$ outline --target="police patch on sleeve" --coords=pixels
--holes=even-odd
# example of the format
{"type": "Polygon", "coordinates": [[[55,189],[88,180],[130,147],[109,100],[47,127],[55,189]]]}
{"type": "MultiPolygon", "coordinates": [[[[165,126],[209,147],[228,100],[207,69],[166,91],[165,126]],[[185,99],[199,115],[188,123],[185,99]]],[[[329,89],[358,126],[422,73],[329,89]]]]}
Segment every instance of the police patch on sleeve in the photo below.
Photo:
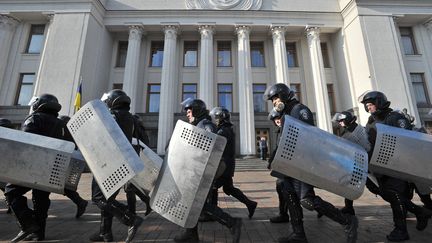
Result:
{"type": "Polygon", "coordinates": [[[304,120],[308,120],[309,118],[309,113],[307,109],[301,109],[299,112],[302,119],[304,120]]]}
{"type": "Polygon", "coordinates": [[[405,119],[399,119],[397,122],[398,126],[402,128],[406,128],[407,127],[407,123],[405,119]]]}

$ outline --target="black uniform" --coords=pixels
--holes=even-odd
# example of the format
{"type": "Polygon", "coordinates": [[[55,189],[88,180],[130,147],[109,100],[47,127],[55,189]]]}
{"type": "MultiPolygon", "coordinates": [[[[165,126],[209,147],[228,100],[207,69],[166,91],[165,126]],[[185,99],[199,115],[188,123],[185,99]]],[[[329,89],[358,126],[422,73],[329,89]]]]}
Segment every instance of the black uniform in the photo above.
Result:
{"type": "MultiPolygon", "coordinates": [[[[50,192],[43,191],[15,185],[8,183],[5,189],[5,193],[6,199],[21,226],[22,232],[36,233],[42,241],[45,236],[45,231],[46,221],[50,204],[50,200],[49,198],[50,192]],[[23,195],[26,193],[32,189],[33,210],[27,206],[27,198],[23,195]]],[[[61,139],[62,135],[63,122],[57,118],[58,114],[57,111],[50,110],[46,111],[38,111],[34,112],[26,118],[22,126],[22,131],[28,132],[45,136],[61,139]]],[[[22,239],[21,238],[16,240],[18,241],[22,239]]]]}
{"type": "Polygon", "coordinates": [[[212,194],[213,198],[212,203],[217,205],[218,195],[218,190],[221,186],[226,195],[231,195],[247,206],[249,213],[249,218],[253,217],[257,203],[251,200],[238,188],[234,187],[233,182],[233,178],[235,170],[235,135],[231,123],[224,122],[218,127],[217,134],[226,138],[227,142],[222,157],[221,163],[225,163],[226,167],[223,174],[215,180],[213,187],[214,188],[212,194]]]}

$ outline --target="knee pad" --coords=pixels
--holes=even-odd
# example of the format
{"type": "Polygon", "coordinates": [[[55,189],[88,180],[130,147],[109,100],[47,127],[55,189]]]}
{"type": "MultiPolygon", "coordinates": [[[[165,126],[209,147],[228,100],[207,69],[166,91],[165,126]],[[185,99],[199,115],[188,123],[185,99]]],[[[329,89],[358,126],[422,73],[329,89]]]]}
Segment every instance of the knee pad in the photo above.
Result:
{"type": "Polygon", "coordinates": [[[305,199],[301,199],[300,202],[301,206],[306,209],[312,211],[314,210],[314,203],[312,199],[313,198],[303,198],[305,199]]]}

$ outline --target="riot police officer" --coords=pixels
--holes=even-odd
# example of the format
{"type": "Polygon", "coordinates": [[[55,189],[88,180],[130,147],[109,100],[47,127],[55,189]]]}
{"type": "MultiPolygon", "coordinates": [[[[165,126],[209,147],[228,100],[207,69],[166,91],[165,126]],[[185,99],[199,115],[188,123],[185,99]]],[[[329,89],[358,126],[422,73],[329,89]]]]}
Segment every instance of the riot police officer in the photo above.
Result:
{"type": "Polygon", "coordinates": [[[216,179],[213,185],[214,190],[212,193],[213,198],[212,203],[217,204],[218,196],[218,188],[222,187],[225,194],[230,195],[234,197],[247,206],[249,214],[249,218],[253,217],[255,210],[257,206],[257,202],[251,200],[239,189],[233,186],[233,180],[235,169],[235,134],[233,129],[233,125],[230,119],[230,112],[226,108],[220,107],[216,107],[211,110],[210,115],[215,123],[217,127],[217,134],[222,136],[227,139],[227,143],[224,151],[222,156],[221,163],[225,163],[225,169],[223,173],[220,177],[216,179]]]}
{"type": "MultiPolygon", "coordinates": [[[[271,175],[277,178],[276,181],[276,191],[278,196],[279,206],[279,215],[274,216],[269,219],[271,223],[282,223],[289,222],[288,206],[284,196],[282,188],[283,186],[284,180],[286,176],[282,174],[272,170],[271,175]]],[[[280,134],[282,128],[283,122],[283,117],[281,112],[276,111],[276,109],[272,109],[268,115],[268,119],[273,122],[273,123],[277,128],[277,133],[280,134]]],[[[269,170],[274,158],[276,153],[276,148],[271,154],[269,160],[269,164],[268,168],[269,170]]]]}
{"type": "MultiPolygon", "coordinates": [[[[377,178],[379,186],[379,195],[386,201],[390,203],[392,209],[394,225],[395,227],[390,234],[386,236],[389,241],[403,241],[409,239],[406,223],[406,214],[407,210],[414,212],[417,219],[417,224],[416,228],[419,230],[425,230],[431,212],[414,204],[408,199],[408,191],[409,187],[407,182],[390,176],[382,175],[377,175],[377,178]]],[[[403,115],[398,112],[393,111],[390,107],[390,103],[384,93],[377,91],[369,91],[362,95],[359,100],[364,106],[365,111],[371,114],[367,123],[366,128],[372,148],[369,153],[369,158],[371,158],[376,140],[377,133],[376,124],[379,123],[404,129],[411,129],[410,121],[403,115]]]]}
{"type": "MultiPolygon", "coordinates": [[[[21,241],[33,233],[32,239],[37,241],[44,240],[45,236],[46,219],[47,219],[50,202],[49,196],[50,192],[43,191],[15,185],[8,183],[6,186],[5,193],[6,199],[13,211],[20,226],[21,230],[18,234],[11,242],[16,242],[21,241]],[[33,211],[27,205],[27,198],[23,195],[30,190],[32,190],[33,211]]],[[[63,122],[57,118],[58,113],[61,109],[61,106],[55,96],[50,94],[43,94],[35,98],[34,97],[30,103],[31,112],[30,115],[26,117],[22,126],[22,131],[60,139],[62,138],[62,134],[63,122]]]]}
{"type": "MultiPolygon", "coordinates": [[[[75,218],[77,218],[81,217],[84,213],[88,204],[87,200],[85,200],[81,197],[77,191],[70,190],[65,188],[64,191],[64,195],[70,199],[70,200],[76,204],[77,208],[76,215],[75,213],[75,218]]],[[[65,115],[61,115],[60,117],[59,115],[59,119],[63,121],[63,139],[75,143],[73,138],[66,126],[70,119],[70,117],[65,115]]],[[[77,145],[76,148],[77,150],[77,145]]]]}
{"type": "MultiPolygon", "coordinates": [[[[303,215],[301,206],[309,210],[315,210],[344,226],[345,233],[347,238],[347,242],[355,242],[357,238],[357,233],[358,221],[356,217],[348,214],[344,214],[330,203],[323,200],[315,194],[313,186],[296,179],[287,176],[283,181],[282,189],[287,202],[292,226],[294,232],[287,237],[279,239],[280,242],[307,242],[306,236],[304,231],[303,222],[303,215]]],[[[284,115],[289,115],[313,126],[314,124],[312,112],[304,105],[299,102],[294,96],[294,92],[285,84],[279,83],[271,86],[264,92],[264,99],[272,101],[274,108],[284,115]]]]}
{"type": "MultiPolygon", "coordinates": [[[[186,114],[189,123],[199,128],[204,129],[209,132],[216,133],[217,131],[216,125],[212,123],[211,118],[205,104],[202,100],[198,99],[193,99],[189,98],[182,102],[182,107],[186,114]]],[[[242,221],[240,218],[234,218],[220,208],[216,205],[209,202],[212,200],[206,200],[205,204],[204,202],[203,212],[208,214],[216,219],[216,221],[229,228],[233,238],[233,242],[239,242],[240,238],[242,221]]],[[[198,224],[192,228],[188,228],[182,233],[174,238],[174,241],[179,242],[199,242],[198,229],[198,224]]],[[[213,198],[211,189],[208,195],[208,199],[213,198]]]]}
{"type": "MultiPolygon", "coordinates": [[[[93,177],[92,184],[92,200],[101,211],[101,218],[100,231],[90,236],[90,241],[102,241],[109,242],[113,241],[112,229],[112,220],[114,216],[123,224],[128,226],[128,233],[125,242],[131,242],[135,235],[138,228],[141,224],[143,220],[141,217],[137,216],[129,211],[126,205],[119,202],[115,199],[119,192],[119,190],[113,194],[109,199],[105,198],[95,179],[93,177]]],[[[132,141],[134,123],[134,119],[132,115],[129,111],[131,101],[129,97],[126,93],[119,89],[115,89],[103,95],[101,100],[105,102],[117,124],[118,124],[129,141],[132,141]]]]}

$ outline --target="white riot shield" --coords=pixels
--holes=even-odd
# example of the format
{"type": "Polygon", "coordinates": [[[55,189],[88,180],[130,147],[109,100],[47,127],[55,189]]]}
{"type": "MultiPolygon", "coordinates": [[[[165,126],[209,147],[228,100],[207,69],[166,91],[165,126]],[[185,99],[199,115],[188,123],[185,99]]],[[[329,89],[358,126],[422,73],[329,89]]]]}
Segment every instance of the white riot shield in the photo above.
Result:
{"type": "Polygon", "coordinates": [[[70,142],[39,135],[12,129],[0,127],[0,181],[6,182],[22,186],[56,193],[63,194],[65,186],[68,181],[68,177],[70,173],[70,163],[75,144],[70,142]]]}
{"type": "Polygon", "coordinates": [[[199,128],[185,122],[179,120],[177,123],[170,141],[169,148],[162,167],[161,172],[151,196],[151,208],[167,219],[183,227],[191,228],[196,225],[216,173],[226,142],[225,138],[199,128]]]}
{"type": "Polygon", "coordinates": [[[343,134],[342,137],[354,143],[359,145],[364,148],[367,152],[369,152],[371,148],[371,145],[368,139],[368,136],[366,131],[364,127],[360,125],[356,125],[358,126],[351,132],[348,131],[343,134]]]}
{"type": "Polygon", "coordinates": [[[381,124],[376,124],[377,134],[374,150],[370,163],[370,170],[378,174],[382,174],[421,184],[432,185],[432,162],[430,161],[430,157],[432,149],[432,136],[426,134],[381,124]]]}
{"type": "Polygon", "coordinates": [[[365,150],[358,145],[324,131],[318,128],[302,122],[289,116],[285,116],[284,128],[272,166],[273,171],[274,170],[312,185],[352,200],[359,198],[363,192],[368,173],[368,156],[365,150]]]}
{"type": "Polygon", "coordinates": [[[133,138],[132,144],[140,145],[140,157],[144,164],[144,170],[136,175],[130,182],[134,184],[137,188],[147,195],[149,195],[153,189],[157,180],[163,163],[163,159],[154,152],[147,146],[139,140],[133,138]]]}
{"type": "Polygon", "coordinates": [[[78,186],[79,181],[81,177],[81,175],[85,168],[86,163],[85,160],[80,151],[76,150],[75,150],[72,155],[71,162],[70,160],[67,178],[65,185],[65,189],[76,191],[78,186]]]}
{"type": "Polygon", "coordinates": [[[71,134],[79,148],[105,197],[108,198],[119,189],[144,168],[143,164],[130,143],[110,113],[105,103],[99,100],[93,100],[84,106],[72,117],[67,126],[71,134]]]}

